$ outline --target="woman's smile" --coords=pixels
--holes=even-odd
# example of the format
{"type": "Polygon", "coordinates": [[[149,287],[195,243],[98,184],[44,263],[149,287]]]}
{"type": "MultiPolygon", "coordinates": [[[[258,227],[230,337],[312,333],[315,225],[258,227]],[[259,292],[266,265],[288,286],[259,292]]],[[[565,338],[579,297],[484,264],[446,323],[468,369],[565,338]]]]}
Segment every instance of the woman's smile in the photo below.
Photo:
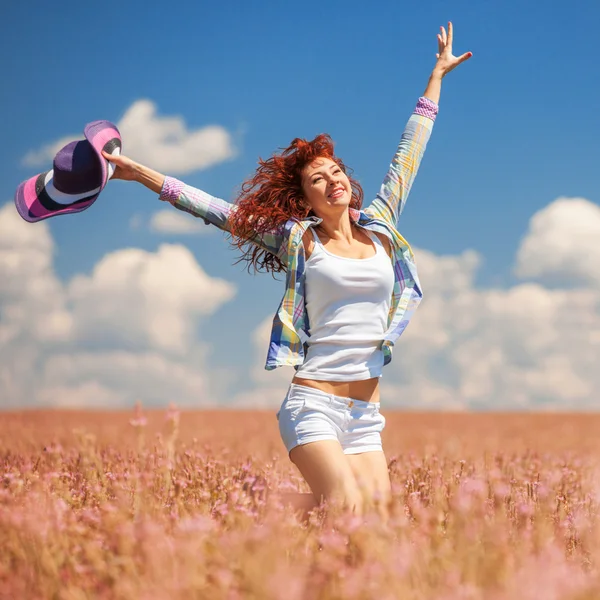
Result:
{"type": "Polygon", "coordinates": [[[340,197],[344,194],[345,190],[344,188],[340,187],[341,188],[336,188],[333,192],[329,194],[329,197],[335,199],[340,197]]]}

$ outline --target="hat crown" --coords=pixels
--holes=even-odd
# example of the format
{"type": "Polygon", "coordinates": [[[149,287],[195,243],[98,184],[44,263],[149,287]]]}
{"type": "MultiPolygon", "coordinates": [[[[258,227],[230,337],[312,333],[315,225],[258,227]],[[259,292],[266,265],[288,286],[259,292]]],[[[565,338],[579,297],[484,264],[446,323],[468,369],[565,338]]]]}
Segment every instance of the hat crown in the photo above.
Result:
{"type": "Polygon", "coordinates": [[[102,182],[102,168],[92,145],[85,139],[68,143],[56,154],[53,164],[53,178],[56,189],[67,194],[79,194],[100,186],[102,182]]]}

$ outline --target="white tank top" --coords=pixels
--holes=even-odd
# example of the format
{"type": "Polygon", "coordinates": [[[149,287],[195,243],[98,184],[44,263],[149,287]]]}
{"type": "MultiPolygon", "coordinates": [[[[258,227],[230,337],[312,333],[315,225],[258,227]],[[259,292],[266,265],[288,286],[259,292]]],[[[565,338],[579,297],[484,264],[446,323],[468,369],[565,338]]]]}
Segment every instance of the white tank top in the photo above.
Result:
{"type": "Polygon", "coordinates": [[[314,380],[337,381],[357,381],[381,376],[384,359],[381,346],[388,322],[388,317],[394,282],[394,275],[392,263],[381,242],[376,235],[364,230],[374,243],[376,251],[374,256],[364,259],[347,258],[331,254],[324,246],[313,229],[315,241],[313,252],[305,264],[305,299],[309,322],[308,348],[304,362],[296,372],[296,376],[314,380]]]}

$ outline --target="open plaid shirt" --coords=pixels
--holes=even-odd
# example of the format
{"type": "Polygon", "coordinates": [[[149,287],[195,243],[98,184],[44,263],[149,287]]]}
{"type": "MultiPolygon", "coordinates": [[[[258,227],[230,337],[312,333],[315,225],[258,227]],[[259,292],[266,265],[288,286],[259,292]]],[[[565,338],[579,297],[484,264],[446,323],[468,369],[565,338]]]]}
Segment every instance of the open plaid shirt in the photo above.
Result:
{"type": "MultiPolygon", "coordinates": [[[[391,243],[395,279],[386,331],[381,344],[385,365],[390,362],[394,343],[403,332],[423,297],[412,250],[407,242],[396,229],[399,217],[403,209],[429,139],[438,110],[437,104],[426,98],[420,97],[403,133],[399,145],[379,192],[368,208],[361,210],[350,209],[350,218],[360,226],[387,236],[391,243]]],[[[301,221],[291,220],[280,230],[256,238],[252,241],[275,255],[287,266],[285,292],[274,318],[265,368],[271,370],[284,365],[299,367],[303,363],[309,334],[309,323],[305,300],[305,256],[302,238],[307,229],[320,223],[322,219],[311,217],[301,221]]],[[[229,231],[228,218],[235,205],[210,195],[171,177],[166,177],[160,197],[178,209],[188,212],[225,231],[229,231]]]]}

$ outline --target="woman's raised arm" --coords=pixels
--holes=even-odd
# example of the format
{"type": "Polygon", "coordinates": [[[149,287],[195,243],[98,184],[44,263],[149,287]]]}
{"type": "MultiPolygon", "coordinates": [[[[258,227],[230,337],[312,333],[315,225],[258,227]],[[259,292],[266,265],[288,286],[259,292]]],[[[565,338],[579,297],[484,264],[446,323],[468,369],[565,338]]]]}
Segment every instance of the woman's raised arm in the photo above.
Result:
{"type": "Polygon", "coordinates": [[[404,130],[397,150],[377,196],[365,212],[372,217],[383,219],[396,228],[418,170],[438,111],[442,80],[445,75],[472,56],[470,51],[456,58],[452,53],[453,29],[451,21],[448,25],[448,34],[442,26],[438,39],[438,47],[437,60],[428,82],[424,95],[420,99],[404,130]]]}
{"type": "MultiPolygon", "coordinates": [[[[123,155],[117,156],[104,153],[105,158],[115,165],[115,171],[111,179],[118,179],[138,182],[157,194],[162,201],[168,202],[176,208],[204,220],[206,224],[211,224],[226,232],[230,232],[229,221],[230,214],[236,209],[235,205],[224,200],[210,195],[202,190],[192,187],[177,179],[169,177],[138,163],[123,155]]],[[[282,249],[282,236],[277,232],[258,235],[249,241],[278,256],[282,249]]]]}

